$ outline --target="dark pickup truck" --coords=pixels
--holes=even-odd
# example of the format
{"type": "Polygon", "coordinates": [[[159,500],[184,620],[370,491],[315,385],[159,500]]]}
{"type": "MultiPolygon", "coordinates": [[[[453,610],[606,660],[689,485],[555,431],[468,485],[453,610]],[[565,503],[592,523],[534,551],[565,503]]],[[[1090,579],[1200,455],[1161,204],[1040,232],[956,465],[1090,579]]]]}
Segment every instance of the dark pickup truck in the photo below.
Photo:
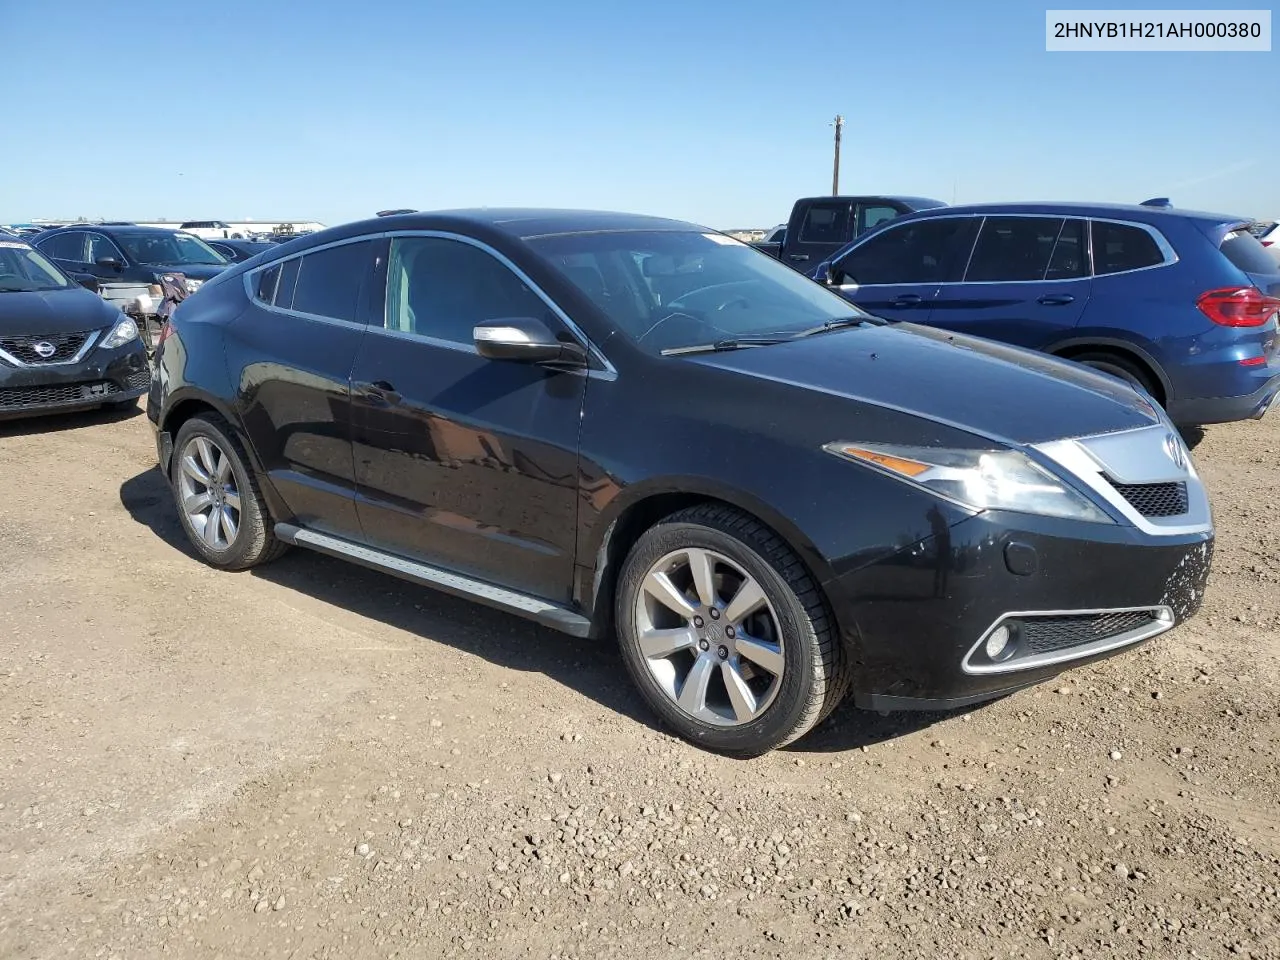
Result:
{"type": "Polygon", "coordinates": [[[882,223],[907,213],[947,205],[941,201],[919,197],[897,196],[826,196],[797,199],[780,242],[758,242],[751,245],[803,272],[826,259],[854,238],[882,223]]]}

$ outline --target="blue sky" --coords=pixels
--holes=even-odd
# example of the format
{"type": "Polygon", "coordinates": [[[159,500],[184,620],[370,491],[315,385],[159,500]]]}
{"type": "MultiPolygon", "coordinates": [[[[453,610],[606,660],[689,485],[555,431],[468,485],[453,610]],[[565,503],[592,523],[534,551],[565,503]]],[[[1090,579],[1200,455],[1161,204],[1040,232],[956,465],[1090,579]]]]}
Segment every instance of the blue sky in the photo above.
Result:
{"type": "Polygon", "coordinates": [[[1280,217],[1280,183],[1273,144],[1280,113],[1274,90],[1280,53],[1045,53],[1044,5],[1024,2],[851,3],[646,1],[637,3],[390,0],[289,2],[221,0],[206,3],[64,0],[51,4],[0,0],[0,51],[8,90],[0,120],[0,223],[37,217],[317,219],[332,224],[396,206],[555,205],[626,210],[692,219],[717,227],[765,226],[784,219],[795,197],[830,192],[832,116],[846,116],[841,192],[907,193],[960,202],[1011,199],[1135,201],[1166,194],[1179,205],[1263,217],[1280,217]]]}

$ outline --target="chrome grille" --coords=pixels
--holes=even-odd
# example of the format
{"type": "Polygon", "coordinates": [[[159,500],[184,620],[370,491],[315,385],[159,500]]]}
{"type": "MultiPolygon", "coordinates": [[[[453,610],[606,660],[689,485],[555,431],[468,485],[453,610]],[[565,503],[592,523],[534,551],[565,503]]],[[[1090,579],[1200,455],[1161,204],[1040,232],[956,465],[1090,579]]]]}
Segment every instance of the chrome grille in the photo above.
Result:
{"type": "Polygon", "coordinates": [[[1138,513],[1145,517],[1160,518],[1180,516],[1188,512],[1189,506],[1187,483],[1182,481],[1174,482],[1139,484],[1123,484],[1107,478],[1111,484],[1138,513]]]}
{"type": "Polygon", "coordinates": [[[21,336],[0,338],[0,349],[24,364],[34,365],[65,362],[75,357],[84,345],[90,333],[68,333],[43,336],[21,336]],[[36,344],[46,343],[54,348],[54,352],[48,356],[42,356],[35,348],[36,344]]]}

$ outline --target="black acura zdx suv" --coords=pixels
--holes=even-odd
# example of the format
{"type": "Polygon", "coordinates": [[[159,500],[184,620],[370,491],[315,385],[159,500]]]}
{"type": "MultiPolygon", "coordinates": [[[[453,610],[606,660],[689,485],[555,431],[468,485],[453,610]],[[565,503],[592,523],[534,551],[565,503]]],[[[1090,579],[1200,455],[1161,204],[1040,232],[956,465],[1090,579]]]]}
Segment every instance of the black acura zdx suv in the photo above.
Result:
{"type": "Polygon", "coordinates": [[[0,420],[110,405],[132,405],[147,391],[152,379],[135,322],[110,303],[74,282],[36,250],[21,240],[0,239],[0,420]]]}
{"type": "Polygon", "coordinates": [[[605,213],[482,210],[393,216],[326,229],[226,270],[179,308],[163,333],[148,408],[182,524],[199,554],[214,567],[242,570],[300,545],[507,610],[578,636],[617,636],[627,669],[660,718],[690,741],[736,756],[755,755],[800,737],[851,691],[858,704],[882,710],[955,707],[1000,696],[1163,633],[1196,612],[1208,572],[1214,532],[1206,493],[1179,436],[1150,399],[1105,373],[1004,345],[871,317],[765,254],[709,229],[664,219],[605,213]]]}

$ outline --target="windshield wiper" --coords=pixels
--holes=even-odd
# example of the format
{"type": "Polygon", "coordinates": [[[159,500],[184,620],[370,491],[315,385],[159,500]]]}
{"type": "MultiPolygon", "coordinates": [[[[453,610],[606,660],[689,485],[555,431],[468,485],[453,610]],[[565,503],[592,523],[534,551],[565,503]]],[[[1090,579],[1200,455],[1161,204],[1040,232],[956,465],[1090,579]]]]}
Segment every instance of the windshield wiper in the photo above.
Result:
{"type": "Polygon", "coordinates": [[[856,315],[829,320],[821,325],[800,332],[794,335],[795,340],[802,338],[835,330],[856,326],[880,326],[887,325],[888,321],[868,315],[856,315]]]}
{"type": "Polygon", "coordinates": [[[23,286],[2,285],[4,286],[0,286],[0,292],[34,292],[34,288],[30,288],[23,286]]]}
{"type": "Polygon", "coordinates": [[[665,349],[661,351],[661,355],[668,356],[699,353],[728,351],[745,347],[764,346],[787,342],[792,338],[786,337],[740,337],[742,338],[723,339],[711,343],[665,349]]]}

